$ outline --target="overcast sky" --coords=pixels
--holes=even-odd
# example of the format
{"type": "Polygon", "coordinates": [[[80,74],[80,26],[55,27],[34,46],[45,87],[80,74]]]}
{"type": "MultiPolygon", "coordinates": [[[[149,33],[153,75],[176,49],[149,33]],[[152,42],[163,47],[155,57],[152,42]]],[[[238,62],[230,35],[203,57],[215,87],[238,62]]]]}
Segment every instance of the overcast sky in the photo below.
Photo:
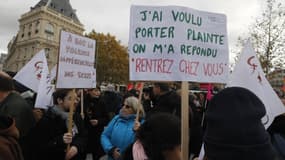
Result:
{"type": "MultiPolygon", "coordinates": [[[[173,5],[184,6],[200,10],[211,12],[222,13],[226,14],[228,22],[228,31],[230,50],[235,44],[238,36],[246,33],[249,24],[254,22],[255,18],[260,15],[265,6],[264,3],[265,0],[70,0],[71,5],[76,11],[78,18],[85,27],[86,32],[90,32],[93,28],[98,32],[109,33],[116,36],[119,41],[120,39],[125,46],[128,42],[130,7],[132,4],[143,5],[173,5]]],[[[32,6],[33,6],[40,0],[8,0],[1,4],[0,9],[0,53],[7,53],[7,45],[14,35],[15,36],[19,29],[19,25],[18,20],[22,14],[28,12],[32,6]]]]}

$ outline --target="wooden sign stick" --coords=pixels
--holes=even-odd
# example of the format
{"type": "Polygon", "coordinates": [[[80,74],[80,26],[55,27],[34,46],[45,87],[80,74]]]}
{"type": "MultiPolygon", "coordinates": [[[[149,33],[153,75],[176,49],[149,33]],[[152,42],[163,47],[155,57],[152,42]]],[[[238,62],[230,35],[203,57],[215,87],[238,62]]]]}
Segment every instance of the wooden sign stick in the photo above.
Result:
{"type": "Polygon", "coordinates": [[[139,100],[138,98],[139,102],[139,108],[137,110],[136,117],[135,121],[138,122],[139,122],[140,112],[140,107],[143,107],[141,103],[142,99],[142,93],[143,95],[142,91],[143,93],[144,84],[142,81],[142,85],[140,89],[139,96],[139,100]]]}
{"type": "MultiPolygon", "coordinates": [[[[72,100],[72,105],[70,106],[68,118],[68,133],[71,133],[72,135],[73,121],[73,116],[75,105],[74,107],[75,103],[75,101],[76,95],[75,97],[76,93],[74,88],[73,90],[73,94],[74,92],[72,100]]],[[[67,152],[68,152],[70,148],[70,144],[68,144],[67,147],[67,152]]]]}
{"type": "Polygon", "coordinates": [[[85,117],[84,112],[84,100],[83,89],[81,89],[81,113],[80,114],[82,119],[84,120],[84,115],[85,117]]]}
{"type": "Polygon", "coordinates": [[[190,132],[189,125],[189,105],[188,101],[189,97],[188,94],[189,96],[188,90],[189,86],[188,82],[184,81],[182,82],[181,95],[181,102],[182,100],[181,107],[181,122],[182,120],[181,127],[181,144],[182,150],[181,155],[182,153],[182,159],[185,160],[189,159],[188,149],[189,147],[189,141],[190,137],[189,132],[190,132]]]}

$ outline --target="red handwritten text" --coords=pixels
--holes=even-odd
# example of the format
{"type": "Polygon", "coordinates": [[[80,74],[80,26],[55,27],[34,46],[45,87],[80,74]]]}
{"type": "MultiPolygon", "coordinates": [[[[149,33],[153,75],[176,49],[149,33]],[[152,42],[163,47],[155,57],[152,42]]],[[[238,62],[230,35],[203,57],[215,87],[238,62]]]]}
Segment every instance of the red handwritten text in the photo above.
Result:
{"type": "Polygon", "coordinates": [[[195,61],[192,62],[192,61],[181,60],[179,64],[179,71],[182,72],[186,74],[197,76],[197,71],[199,64],[199,62],[195,61]]]}
{"type": "Polygon", "coordinates": [[[174,60],[170,59],[154,59],[142,58],[138,58],[135,60],[136,72],[153,72],[164,73],[171,74],[171,69],[174,62],[174,60]]]}
{"type": "Polygon", "coordinates": [[[219,63],[210,64],[212,63],[206,63],[208,64],[203,64],[204,75],[207,76],[211,76],[209,77],[213,76],[222,75],[224,71],[224,67],[223,69],[224,64],[223,63],[217,64],[219,63]]]}

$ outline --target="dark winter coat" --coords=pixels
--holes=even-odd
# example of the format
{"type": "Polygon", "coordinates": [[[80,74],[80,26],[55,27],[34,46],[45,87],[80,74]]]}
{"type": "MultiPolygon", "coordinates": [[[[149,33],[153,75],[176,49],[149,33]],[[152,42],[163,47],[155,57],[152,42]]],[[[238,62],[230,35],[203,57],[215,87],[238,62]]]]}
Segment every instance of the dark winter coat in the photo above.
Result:
{"type": "Polygon", "coordinates": [[[281,134],[285,136],[285,115],[280,115],[276,117],[275,118],[273,122],[268,129],[268,130],[270,134],[277,133],[281,134]]]}
{"type": "Polygon", "coordinates": [[[146,118],[147,119],[152,115],[159,112],[164,112],[172,114],[174,114],[179,117],[181,117],[181,98],[177,93],[173,91],[170,91],[166,93],[156,98],[156,99],[154,103],[154,107],[147,113],[146,118]]]}
{"type": "Polygon", "coordinates": [[[104,102],[101,98],[102,97],[96,98],[92,98],[88,96],[87,97],[84,102],[85,113],[87,122],[88,122],[87,125],[88,129],[94,133],[98,131],[101,131],[101,133],[104,129],[104,125],[105,127],[108,123],[108,115],[106,110],[106,106],[104,102]],[[98,125],[96,126],[92,126],[89,122],[90,119],[94,119],[98,120],[98,125]]]}
{"type": "Polygon", "coordinates": [[[15,121],[12,119],[7,117],[6,116],[4,120],[2,116],[0,120],[1,125],[0,130],[0,160],[22,160],[24,159],[22,153],[21,148],[17,140],[18,140],[19,137],[19,133],[15,125],[15,121]]]}
{"type": "Polygon", "coordinates": [[[104,152],[101,146],[100,139],[101,133],[103,132],[104,128],[108,123],[109,120],[105,104],[101,97],[97,98],[93,98],[88,95],[84,101],[84,108],[86,117],[85,119],[85,123],[87,127],[88,131],[88,151],[94,153],[94,155],[96,155],[100,156],[104,155],[104,152]],[[91,120],[94,119],[98,120],[98,125],[94,126],[91,125],[90,120],[91,120]]]}
{"type": "Polygon", "coordinates": [[[192,112],[191,120],[190,138],[190,142],[189,147],[190,152],[196,156],[200,156],[199,155],[201,149],[203,137],[203,132],[201,124],[203,113],[201,109],[201,107],[197,107],[194,102],[189,102],[189,104],[191,108],[192,112]]]}
{"type": "MultiPolygon", "coordinates": [[[[33,150],[32,158],[30,159],[37,160],[63,160],[65,157],[66,152],[65,152],[67,145],[63,141],[63,136],[67,131],[67,121],[60,115],[55,111],[53,107],[49,108],[41,120],[37,124],[35,128],[33,128],[29,137],[32,141],[31,143],[31,147],[33,150]]],[[[78,150],[78,154],[72,160],[78,160],[82,159],[85,154],[86,147],[87,143],[87,131],[85,127],[84,122],[81,117],[78,113],[74,113],[73,119],[78,131],[74,136],[72,141],[71,146],[76,146],[78,150]]]]}

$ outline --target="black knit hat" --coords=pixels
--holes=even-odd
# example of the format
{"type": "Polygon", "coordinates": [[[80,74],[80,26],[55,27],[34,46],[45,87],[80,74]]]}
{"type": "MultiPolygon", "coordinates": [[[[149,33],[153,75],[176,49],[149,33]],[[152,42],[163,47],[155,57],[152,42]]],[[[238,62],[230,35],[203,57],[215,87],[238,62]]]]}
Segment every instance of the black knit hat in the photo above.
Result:
{"type": "Polygon", "coordinates": [[[274,159],[274,153],[271,145],[269,136],[264,127],[260,119],[266,114],[265,106],[255,94],[245,88],[235,87],[231,87],[225,89],[213,97],[210,103],[206,114],[207,126],[205,134],[205,151],[206,155],[209,160],[270,160],[274,159]]]}
{"type": "Polygon", "coordinates": [[[4,115],[5,114],[0,113],[0,129],[6,129],[7,128],[13,123],[13,119],[8,116],[4,115]]]}

